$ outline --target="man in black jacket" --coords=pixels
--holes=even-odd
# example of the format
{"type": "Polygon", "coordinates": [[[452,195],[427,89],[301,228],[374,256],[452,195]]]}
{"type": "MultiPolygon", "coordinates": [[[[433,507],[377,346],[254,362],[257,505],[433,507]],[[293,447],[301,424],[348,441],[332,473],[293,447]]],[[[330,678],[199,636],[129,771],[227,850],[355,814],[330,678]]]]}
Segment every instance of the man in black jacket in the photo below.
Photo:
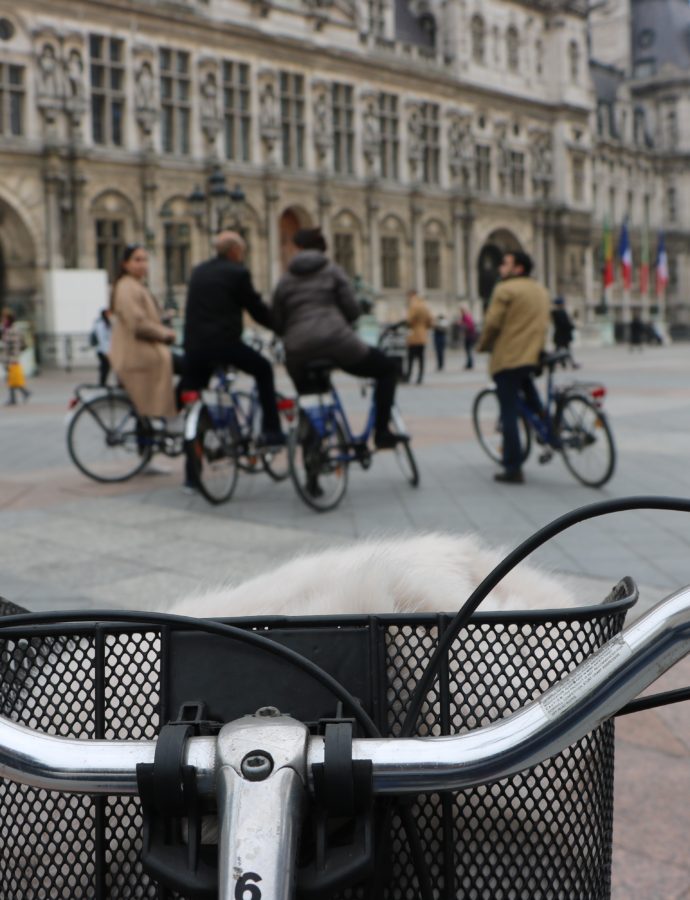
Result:
{"type": "Polygon", "coordinates": [[[205,388],[215,368],[221,365],[230,365],[255,377],[263,414],[263,431],[262,442],[271,446],[285,443],[277,408],[272,366],[268,360],[241,340],[243,328],[243,309],[258,323],[273,330],[272,312],[253,287],[250,273],[244,264],[246,244],[237,232],[226,231],[219,234],[215,241],[217,256],[195,267],[189,281],[185,317],[185,386],[197,390],[205,388]]]}

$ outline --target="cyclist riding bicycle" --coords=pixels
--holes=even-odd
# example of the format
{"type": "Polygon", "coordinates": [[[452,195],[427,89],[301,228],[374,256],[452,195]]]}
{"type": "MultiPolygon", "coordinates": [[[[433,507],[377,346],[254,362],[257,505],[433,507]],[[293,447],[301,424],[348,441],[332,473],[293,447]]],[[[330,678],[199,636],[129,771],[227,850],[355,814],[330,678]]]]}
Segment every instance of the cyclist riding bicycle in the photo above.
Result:
{"type": "Polygon", "coordinates": [[[288,269],[276,287],[273,298],[273,314],[275,331],[283,337],[288,371],[299,393],[309,393],[310,387],[307,372],[310,363],[323,359],[353,375],[375,379],[376,418],[374,439],[377,449],[390,449],[407,436],[395,434],[390,430],[389,421],[394,400],[397,376],[397,363],[381,351],[366,344],[356,335],[352,327],[361,312],[349,280],[341,268],[326,258],[327,243],[319,228],[298,230],[292,239],[294,250],[288,269]]]}
{"type": "Polygon", "coordinates": [[[243,311],[247,311],[256,322],[273,330],[273,319],[270,308],[264,303],[252,284],[251,274],[244,264],[247,244],[237,232],[224,231],[214,239],[217,256],[195,267],[189,282],[185,315],[185,368],[184,389],[189,390],[201,390],[206,387],[215,369],[221,365],[230,365],[253,376],[256,380],[263,417],[262,434],[258,442],[266,446],[280,446],[286,443],[277,408],[272,365],[265,357],[242,341],[243,311]]]}
{"type": "Polygon", "coordinates": [[[545,343],[550,314],[550,303],[548,294],[544,287],[530,277],[533,266],[532,259],[522,251],[504,253],[499,271],[501,280],[494,290],[484,321],[478,350],[491,352],[490,373],[495,382],[500,405],[503,442],[503,472],[496,473],[494,479],[500,482],[520,484],[524,482],[521,464],[522,457],[518,429],[518,396],[522,395],[527,405],[539,414],[541,403],[532,379],[533,372],[545,343]]]}

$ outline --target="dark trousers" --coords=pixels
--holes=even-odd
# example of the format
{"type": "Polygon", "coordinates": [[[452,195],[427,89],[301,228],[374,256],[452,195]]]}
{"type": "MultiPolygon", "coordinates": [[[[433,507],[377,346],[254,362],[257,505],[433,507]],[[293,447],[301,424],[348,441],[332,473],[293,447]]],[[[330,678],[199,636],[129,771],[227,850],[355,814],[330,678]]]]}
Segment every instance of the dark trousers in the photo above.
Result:
{"type": "MultiPolygon", "coordinates": [[[[375,421],[375,432],[380,433],[387,431],[395,396],[398,368],[396,361],[378,349],[371,347],[362,359],[356,363],[348,365],[340,365],[343,371],[359,377],[372,378],[376,381],[374,396],[376,410],[375,421]]],[[[288,359],[288,370],[298,392],[303,393],[315,392],[313,383],[305,378],[303,367],[293,363],[288,359]]]]}
{"type": "Polygon", "coordinates": [[[406,377],[407,381],[411,381],[413,364],[416,359],[418,366],[418,372],[417,383],[421,385],[424,373],[425,349],[425,345],[408,345],[408,363],[406,377]]]}
{"type": "Polygon", "coordinates": [[[105,353],[99,351],[97,352],[99,367],[99,384],[102,388],[106,385],[107,379],[111,366],[109,358],[105,353]]]}
{"type": "Polygon", "coordinates": [[[356,376],[374,378],[376,382],[374,397],[376,407],[375,430],[378,434],[387,431],[395,395],[398,370],[395,360],[385,354],[377,348],[370,348],[366,356],[356,364],[343,367],[343,370],[356,376]]]}
{"type": "Polygon", "coordinates": [[[465,350],[466,354],[466,363],[465,368],[469,369],[473,368],[473,349],[475,342],[475,337],[469,338],[466,337],[464,341],[465,350]]]}
{"type": "Polygon", "coordinates": [[[437,370],[439,371],[443,370],[446,344],[446,332],[434,332],[434,345],[437,363],[437,370]]]}
{"type": "Polygon", "coordinates": [[[229,365],[254,377],[257,385],[263,420],[262,427],[265,433],[279,434],[282,430],[276,404],[276,398],[272,366],[266,358],[241,341],[235,341],[221,348],[215,348],[201,352],[194,349],[187,350],[185,356],[185,371],[182,381],[182,390],[203,390],[208,384],[213,373],[218,366],[229,365]]]}
{"type": "Polygon", "coordinates": [[[500,405],[503,440],[503,465],[508,473],[515,473],[521,469],[522,456],[518,428],[518,397],[522,396],[529,408],[539,414],[543,409],[532,378],[533,366],[524,366],[499,372],[493,375],[500,405]]]}

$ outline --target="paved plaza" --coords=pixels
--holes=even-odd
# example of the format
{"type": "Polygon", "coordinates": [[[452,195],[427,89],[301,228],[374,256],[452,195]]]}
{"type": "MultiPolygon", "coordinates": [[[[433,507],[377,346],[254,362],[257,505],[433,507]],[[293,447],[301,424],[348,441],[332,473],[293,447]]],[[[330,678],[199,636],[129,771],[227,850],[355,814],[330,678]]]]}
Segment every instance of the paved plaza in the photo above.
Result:
{"type": "MultiPolygon", "coordinates": [[[[35,610],[83,607],[165,608],[172,600],[204,586],[243,580],[300,553],[374,535],[427,531],[478,532],[488,541],[510,549],[554,517],[591,501],[635,494],[690,496],[690,347],[682,344],[667,348],[651,348],[633,356],[626,348],[581,350],[582,370],[561,377],[603,380],[609,391],[606,402],[618,448],[618,468],[612,481],[600,491],[579,486],[559,459],[540,467],[534,452],[526,467],[525,486],[495,485],[492,466],[474,439],[470,416],[473,396],[487,382],[483,358],[474,372],[463,372],[460,354],[451,353],[446,373],[429,372],[425,385],[401,385],[398,399],[413,438],[423,483],[416,491],[405,483],[391,453],[378,455],[370,471],[352,470],[348,494],[339,509],[319,516],[299,501],[290,482],[275,484],[265,475],[242,475],[231,503],[217,508],[181,491],[181,460],[171,461],[172,475],[139,476],[126,485],[105,486],[89,482],[71,464],[64,445],[67,405],[73,384],[94,374],[46,373],[30,382],[33,395],[28,405],[0,410],[0,595],[35,610]]],[[[617,727],[616,842],[616,898],[690,898],[690,869],[686,838],[690,828],[690,710],[687,704],[620,720],[617,727]]],[[[642,589],[638,612],[690,580],[690,517],[681,513],[634,512],[578,526],[535,554],[534,560],[566,579],[584,603],[599,602],[622,575],[632,575],[642,589]]],[[[343,399],[356,416],[365,408],[356,381],[342,377],[343,399]]],[[[674,686],[690,683],[690,664],[686,663],[666,679],[674,686]]],[[[278,386],[289,388],[281,373],[278,386]]]]}

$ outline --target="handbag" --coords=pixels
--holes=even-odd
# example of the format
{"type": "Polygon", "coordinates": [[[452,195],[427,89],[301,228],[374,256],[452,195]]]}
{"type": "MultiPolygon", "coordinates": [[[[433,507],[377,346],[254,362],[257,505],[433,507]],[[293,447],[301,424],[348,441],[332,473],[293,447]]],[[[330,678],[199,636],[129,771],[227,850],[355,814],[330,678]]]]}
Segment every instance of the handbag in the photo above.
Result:
{"type": "Polygon", "coordinates": [[[18,388],[24,388],[26,384],[26,381],[23,369],[20,363],[10,363],[7,368],[7,385],[9,389],[18,388]]]}

